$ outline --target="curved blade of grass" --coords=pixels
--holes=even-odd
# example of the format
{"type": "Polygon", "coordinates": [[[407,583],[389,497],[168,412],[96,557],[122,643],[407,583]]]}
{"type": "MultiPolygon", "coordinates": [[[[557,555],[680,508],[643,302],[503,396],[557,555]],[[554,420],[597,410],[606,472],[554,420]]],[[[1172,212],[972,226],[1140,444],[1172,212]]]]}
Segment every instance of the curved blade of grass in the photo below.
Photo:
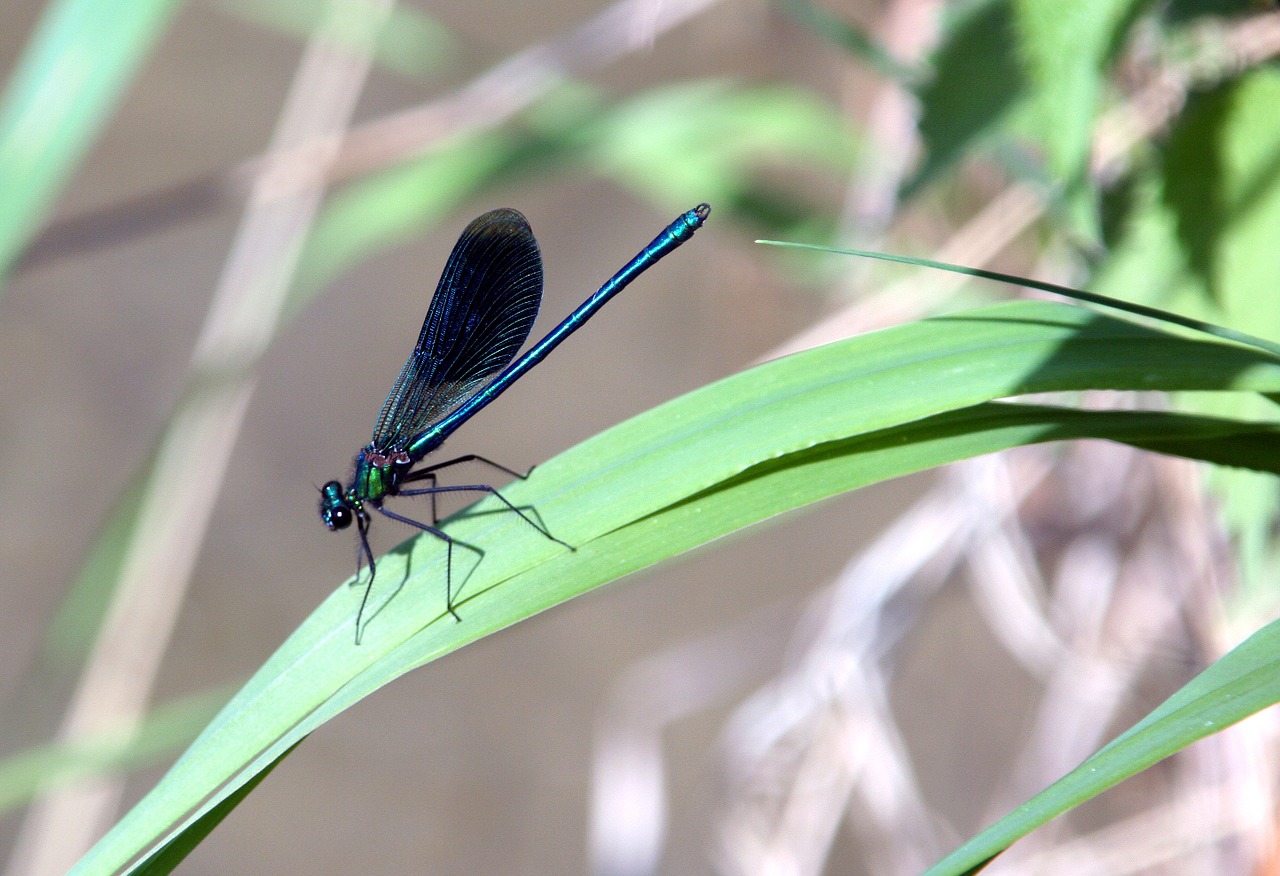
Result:
{"type": "MultiPolygon", "coordinates": [[[[566,598],[558,583],[572,577],[582,591],[652,563],[655,544],[663,556],[680,553],[769,516],[876,481],[987,452],[1038,442],[1076,438],[1110,438],[1141,446],[1149,441],[1184,442],[1192,448],[1248,440],[1268,449],[1267,470],[1280,473],[1280,455],[1275,452],[1280,425],[1246,423],[1177,414],[1113,411],[1099,412],[992,402],[841,442],[831,442],[759,465],[732,481],[605,536],[571,554],[504,583],[508,611],[519,620],[566,598]],[[624,557],[626,566],[619,570],[617,560],[624,557]]],[[[196,831],[222,795],[270,768],[307,733],[389,681],[442,651],[426,632],[351,681],[243,771],[167,842],[172,845],[188,842],[187,831],[196,831]]],[[[495,628],[469,631],[468,641],[492,632],[495,628]]],[[[169,872],[147,868],[146,873],[169,872]]]]}
{"type": "Polygon", "coordinates": [[[7,274],[15,257],[44,219],[55,199],[97,134],[155,40],[159,37],[178,4],[177,0],[143,0],[121,3],[110,0],[61,0],[48,6],[16,67],[0,103],[0,219],[0,280],[7,274]]]}
{"type": "Polygon", "coordinates": [[[985,830],[927,871],[930,876],[976,872],[1011,844],[1035,828],[1187,746],[1280,701],[1280,620],[1266,625],[1199,675],[1154,711],[1057,782],[985,830]]]}
{"type": "MultiPolygon", "coordinates": [[[[574,595],[759,520],[856,486],[1027,441],[1079,436],[1059,422],[1014,427],[991,418],[1020,408],[981,403],[1022,393],[1093,388],[1280,391],[1280,358],[1213,339],[1179,337],[1067,305],[1021,301],[887,329],[772,362],[667,403],[595,437],[539,467],[530,479],[503,488],[508,500],[535,508],[550,529],[578,549],[568,552],[483,501],[448,522],[451,536],[483,553],[483,560],[467,571],[464,550],[454,552],[461,624],[444,615],[443,553],[436,540],[410,540],[382,558],[363,646],[354,648],[352,622],[360,592],[342,586],[313,613],[220,714],[152,792],[82,861],[76,872],[106,872],[120,867],[217,790],[209,806],[250,778],[323,720],[412,668],[574,595]]],[[[1183,434],[1189,448],[1201,437],[1223,453],[1233,435],[1267,433],[1271,425],[1217,423],[1218,434],[1183,434]]],[[[1130,431],[1137,439],[1177,441],[1179,432],[1130,431]]]]}
{"type": "Polygon", "coordinates": [[[1044,281],[978,268],[921,258],[870,251],[782,241],[756,240],[759,244],[812,250],[930,268],[1047,292],[1087,303],[1103,306],[1166,323],[1184,327],[1216,337],[1240,343],[1280,355],[1280,343],[1164,310],[1044,281]]]}
{"type": "Polygon", "coordinates": [[[156,876],[172,872],[189,854],[244,798],[248,796],[302,740],[298,740],[278,757],[217,804],[210,807],[184,831],[170,840],[145,862],[132,871],[140,876],[156,876]]]}

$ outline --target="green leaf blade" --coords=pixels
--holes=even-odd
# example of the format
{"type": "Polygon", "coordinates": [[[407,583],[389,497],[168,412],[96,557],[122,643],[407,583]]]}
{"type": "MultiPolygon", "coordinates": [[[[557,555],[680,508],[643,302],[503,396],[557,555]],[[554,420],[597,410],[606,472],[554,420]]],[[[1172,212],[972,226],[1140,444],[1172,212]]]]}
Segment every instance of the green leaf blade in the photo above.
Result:
{"type": "Polygon", "coordinates": [[[1058,781],[960,847],[929,870],[928,876],[969,873],[1008,847],[1013,842],[1062,813],[1182,749],[1280,701],[1280,620],[1267,625],[1203,672],[1143,720],[1058,781]]]}
{"type": "MultiPolygon", "coordinates": [[[[122,865],[194,808],[230,792],[324,720],[406,671],[581,592],[745,526],[840,491],[1007,445],[1075,436],[1059,422],[998,424],[990,400],[1023,393],[1078,389],[1190,389],[1257,392],[1280,392],[1280,360],[1266,353],[1211,339],[1187,339],[1066,305],[1021,301],[896,327],[787,357],[681,397],[628,421],[539,466],[529,479],[503,488],[510,502],[534,507],[552,532],[578,549],[568,552],[488,502],[477,503],[446,523],[452,538],[483,550],[483,559],[468,569],[455,550],[461,624],[443,612],[443,553],[436,539],[411,539],[382,558],[362,646],[354,647],[352,622],[360,593],[344,585],[331,595],[260,670],[154,789],[82,862],[80,872],[99,872],[122,865]]],[[[1269,423],[1241,428],[1265,432],[1269,423]]]]}

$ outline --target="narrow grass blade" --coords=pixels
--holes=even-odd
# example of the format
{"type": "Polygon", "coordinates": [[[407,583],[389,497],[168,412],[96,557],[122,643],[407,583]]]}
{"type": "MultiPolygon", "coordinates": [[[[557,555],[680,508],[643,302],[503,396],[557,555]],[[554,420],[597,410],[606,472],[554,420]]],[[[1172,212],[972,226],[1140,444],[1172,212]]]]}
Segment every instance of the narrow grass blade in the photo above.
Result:
{"type": "Polygon", "coordinates": [[[539,467],[529,479],[503,489],[513,504],[534,507],[547,526],[578,549],[567,551],[483,501],[448,521],[451,536],[484,552],[457,589],[460,624],[444,613],[443,553],[436,539],[410,540],[379,560],[379,580],[361,647],[352,645],[352,621],[360,592],[343,585],[312,614],[211,724],[156,788],[82,861],[79,872],[99,872],[123,865],[197,807],[215,805],[329,717],[406,671],[591,588],[690,549],[745,526],[848,489],[966,457],[1033,442],[1097,435],[1195,455],[1198,446],[1222,460],[1275,471],[1274,423],[1247,423],[1172,415],[1091,413],[989,402],[1021,393],[1092,389],[1139,389],[1280,392],[1280,358],[1212,338],[1184,338],[1068,305],[1022,301],[896,327],[780,359],[681,397],[607,431],[539,467]]]}

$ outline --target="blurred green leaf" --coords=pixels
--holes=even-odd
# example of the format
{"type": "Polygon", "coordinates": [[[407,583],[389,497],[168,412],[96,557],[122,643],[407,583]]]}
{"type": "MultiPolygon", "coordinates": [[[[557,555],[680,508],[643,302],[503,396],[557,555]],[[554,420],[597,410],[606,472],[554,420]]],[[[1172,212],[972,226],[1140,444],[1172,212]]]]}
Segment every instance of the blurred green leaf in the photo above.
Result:
{"type": "MultiPolygon", "coordinates": [[[[578,86],[561,89],[527,113],[525,131],[495,131],[468,136],[411,163],[384,171],[348,186],[327,202],[305,245],[289,311],[293,312],[332,279],[362,260],[412,238],[488,186],[518,173],[549,173],[552,167],[586,159],[597,171],[632,189],[642,198],[668,210],[688,209],[690,198],[716,203],[718,209],[755,204],[751,196],[760,197],[758,178],[760,170],[792,170],[812,175],[819,167],[842,179],[853,161],[854,141],[842,119],[831,107],[805,93],[778,87],[742,89],[720,82],[700,82],[649,91],[617,106],[603,106],[595,92],[578,86]]],[[[812,215],[808,208],[788,211],[767,198],[775,211],[773,230],[812,215]]]]}
{"type": "Polygon", "coordinates": [[[1280,701],[1280,620],[1263,628],[1219,660],[1145,718],[1057,782],[985,830],[926,872],[931,876],[971,873],[1020,838],[1057,816],[1186,747],[1280,701]]]}
{"type": "MultiPolygon", "coordinates": [[[[70,588],[58,604],[55,615],[44,631],[35,661],[26,668],[15,690],[9,692],[4,709],[0,711],[0,738],[18,732],[20,727],[48,726],[51,731],[62,719],[57,713],[65,696],[69,696],[97,639],[97,634],[120,579],[119,573],[137,526],[142,486],[151,472],[144,470],[133,475],[107,521],[101,527],[90,550],[70,588]]],[[[0,777],[0,800],[4,794],[4,780],[0,777]]]]}
{"type": "Polygon", "coordinates": [[[1246,15],[1259,12],[1267,0],[1210,0],[1169,0],[1169,2],[1158,4],[1156,8],[1163,20],[1170,24],[1176,25],[1211,16],[1222,17],[1246,15]]]}
{"type": "Polygon", "coordinates": [[[189,743],[230,697],[232,689],[220,689],[187,697],[153,708],[139,727],[77,743],[52,743],[8,757],[0,762],[0,813],[30,802],[36,796],[90,777],[119,772],[157,763],[172,752],[189,743]]]}
{"type": "Polygon", "coordinates": [[[720,81],[700,81],[648,91],[577,125],[563,135],[597,165],[598,169],[646,198],[672,209],[680,209],[692,194],[723,209],[738,210],[767,202],[774,215],[756,214],[771,230],[801,233],[796,224],[811,221],[812,209],[798,199],[793,190],[780,186],[770,189],[766,181],[771,173],[811,180],[825,176],[842,181],[857,161],[857,142],[841,113],[808,92],[782,86],[744,88],[720,81]]]}
{"type": "Polygon", "coordinates": [[[1046,154],[1050,176],[1066,194],[1070,220],[1074,228],[1092,241],[1100,237],[1092,190],[1087,178],[1096,118],[1105,84],[1105,75],[1125,28],[1144,4],[1131,0],[1097,0],[1087,3],[1047,3],[1036,0],[1015,0],[1014,7],[1020,49],[1027,72],[1028,95],[1035,120],[1033,127],[1046,154]]]}
{"type": "Polygon", "coordinates": [[[1016,36],[1010,0],[982,0],[961,5],[949,20],[941,40],[930,61],[932,77],[916,91],[922,108],[918,131],[925,149],[925,159],[914,177],[903,186],[903,197],[908,200],[956,163],[984,139],[997,130],[1024,98],[1027,84],[1015,50],[1016,36]]]}
{"type": "Polygon", "coordinates": [[[123,4],[112,0],[57,0],[46,9],[0,100],[0,250],[0,280],[7,275],[17,255],[45,220],[63,187],[97,135],[155,41],[161,36],[177,4],[177,0],[132,0],[123,4]]]}
{"type": "Polygon", "coordinates": [[[1186,254],[1177,241],[1177,218],[1163,197],[1163,176],[1154,168],[1141,168],[1128,182],[1121,197],[1114,197],[1103,204],[1115,212],[1106,219],[1112,230],[1106,259],[1102,260],[1090,280],[1090,287],[1101,293],[1151,305],[1170,307],[1208,319],[1220,315],[1205,307],[1202,289],[1188,270],[1186,254]]]}
{"type": "MultiPolygon", "coordinates": [[[[107,521],[102,526],[70,589],[63,598],[43,640],[40,661],[46,671],[59,675],[80,672],[114,594],[114,585],[118,584],[126,553],[135,540],[144,485],[153,474],[150,467],[145,467],[131,477],[107,521]]],[[[154,459],[154,451],[146,457],[154,459]]]]}
{"type": "Polygon", "coordinates": [[[330,22],[325,32],[342,47],[365,52],[370,42],[367,34],[372,23],[380,26],[373,44],[373,61],[381,69],[420,80],[443,68],[454,60],[454,40],[447,30],[419,10],[403,4],[394,4],[388,13],[374,7],[368,0],[347,0],[336,5],[330,0],[275,0],[265,3],[248,0],[215,0],[215,8],[260,27],[268,28],[304,41],[311,38],[321,22],[330,22]],[[342,15],[343,26],[332,22],[330,18],[335,12],[342,15]]]}
{"type": "Polygon", "coordinates": [[[467,137],[416,161],[378,173],[347,187],[327,202],[311,230],[303,250],[288,309],[290,315],[339,274],[372,255],[409,240],[440,219],[490,181],[515,155],[512,139],[496,132],[467,137]]]}
{"type": "Polygon", "coordinates": [[[881,75],[905,86],[920,77],[920,71],[899,61],[889,53],[881,43],[862,29],[826,9],[807,0],[779,0],[778,5],[782,12],[864,63],[881,75]]]}
{"type": "Polygon", "coordinates": [[[1172,133],[1163,157],[1164,195],[1177,220],[1178,238],[1193,268],[1229,322],[1246,324],[1261,333],[1280,337],[1280,308],[1271,305],[1277,298],[1276,280],[1280,275],[1280,247],[1276,247],[1276,229],[1280,227],[1280,127],[1275,124],[1276,107],[1280,105],[1280,69],[1261,68],[1210,92],[1194,95],[1172,133]]]}
{"type": "MultiPolygon", "coordinates": [[[[1177,259],[1184,272],[1175,285],[1188,305],[1226,323],[1280,338],[1280,247],[1276,247],[1276,229],[1280,227],[1280,131],[1275,124],[1275,108],[1280,105],[1280,70],[1261,67],[1211,90],[1192,96],[1170,135],[1159,166],[1162,201],[1141,220],[1150,223],[1150,232],[1125,249],[1138,271],[1164,251],[1166,264],[1177,259]]],[[[1245,587],[1256,591],[1273,589],[1268,572],[1273,554],[1272,519],[1280,500],[1280,486],[1272,479],[1236,472],[1215,472],[1210,482],[1223,504],[1223,516],[1236,539],[1238,559],[1245,587]]],[[[1257,416],[1271,407],[1259,399],[1197,399],[1194,406],[1207,412],[1233,416],[1257,416]]]]}

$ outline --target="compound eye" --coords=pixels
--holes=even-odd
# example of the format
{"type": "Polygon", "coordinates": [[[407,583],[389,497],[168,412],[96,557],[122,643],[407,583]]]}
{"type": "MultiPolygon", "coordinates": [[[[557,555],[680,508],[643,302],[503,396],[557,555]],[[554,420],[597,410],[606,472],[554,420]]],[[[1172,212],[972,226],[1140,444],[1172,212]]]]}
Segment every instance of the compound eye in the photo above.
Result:
{"type": "Polygon", "coordinates": [[[332,531],[347,528],[352,522],[354,517],[353,510],[349,505],[338,482],[332,481],[325,484],[321,489],[321,497],[319,510],[323,523],[332,531]]]}
{"type": "Polygon", "coordinates": [[[347,528],[352,522],[353,516],[350,510],[345,506],[338,506],[332,508],[326,509],[322,516],[327,527],[332,531],[341,530],[347,528]]]}

